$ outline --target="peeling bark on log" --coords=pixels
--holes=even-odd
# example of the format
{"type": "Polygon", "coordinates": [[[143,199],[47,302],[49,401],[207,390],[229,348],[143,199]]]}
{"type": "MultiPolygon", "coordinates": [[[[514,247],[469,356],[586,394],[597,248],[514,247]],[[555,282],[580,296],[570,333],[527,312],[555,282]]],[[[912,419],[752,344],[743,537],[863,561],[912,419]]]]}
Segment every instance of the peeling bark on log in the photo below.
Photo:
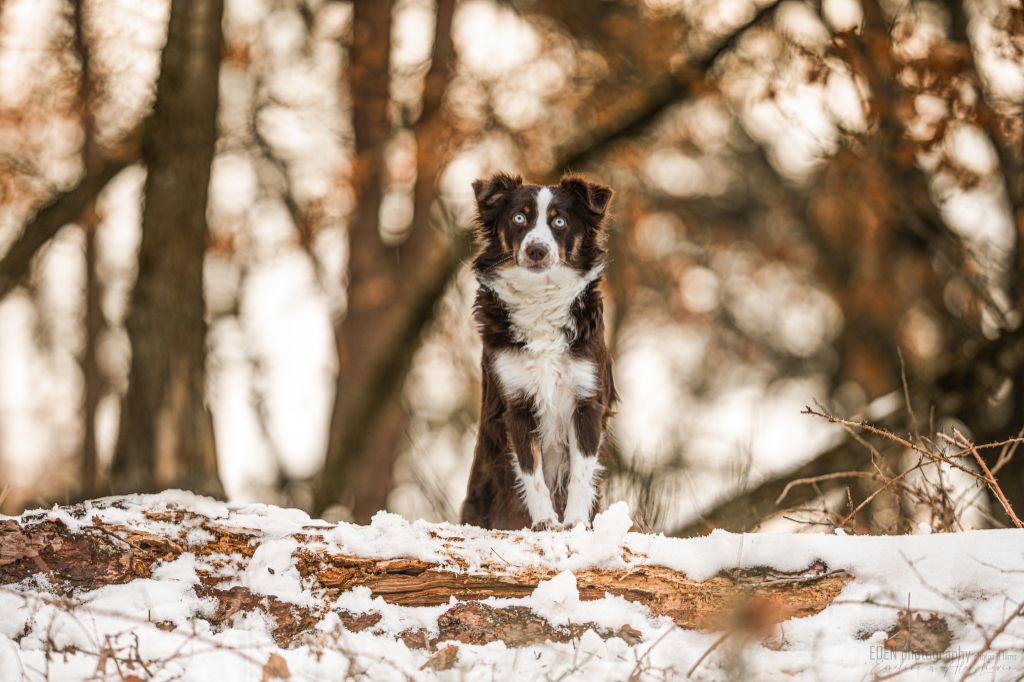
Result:
{"type": "MultiPolygon", "coordinates": [[[[35,577],[46,577],[59,595],[72,596],[77,592],[151,576],[157,561],[170,561],[189,551],[202,560],[196,594],[217,600],[216,608],[206,619],[216,626],[243,612],[260,611],[276,620],[275,637],[283,647],[313,628],[341,592],[362,585],[389,603],[411,606],[442,605],[454,596],[460,602],[439,617],[440,640],[420,630],[402,633],[409,646],[429,646],[446,639],[480,644],[501,639],[511,646],[523,646],[543,640],[567,641],[592,628],[602,637],[618,636],[628,640],[630,632],[602,631],[592,624],[573,624],[557,629],[525,607],[494,607],[472,602],[490,597],[528,597],[540,582],[554,577],[558,571],[540,568],[517,569],[508,565],[484,563],[480,572],[459,572],[422,560],[355,557],[322,550],[324,526],[291,535],[300,545],[293,558],[305,584],[324,597],[322,608],[307,608],[252,592],[244,587],[223,585],[229,578],[242,574],[265,537],[260,530],[219,525],[216,520],[184,510],[147,511],[148,530],[101,522],[98,516],[88,517],[88,510],[79,505],[66,511],[80,519],[77,531],[58,519],[27,515],[19,519],[0,520],[0,586],[35,577]]],[[[654,615],[667,616],[686,629],[728,630],[751,612],[751,605],[771,623],[816,614],[828,606],[852,577],[818,563],[797,574],[785,574],[766,569],[734,569],[700,582],[667,567],[638,563],[622,570],[585,569],[575,572],[581,600],[593,600],[612,594],[646,606],[654,615]]],[[[380,619],[379,613],[340,614],[344,628],[355,631],[374,627],[380,619]]]]}
{"type": "MultiPolygon", "coordinates": [[[[851,579],[845,573],[830,573],[820,563],[799,574],[782,574],[763,569],[736,570],[704,581],[694,581],[678,571],[659,566],[641,566],[626,570],[586,570],[575,572],[581,600],[600,599],[607,593],[646,605],[654,614],[668,616],[682,627],[710,630],[724,629],[730,625],[730,615],[741,605],[753,600],[772,606],[779,614],[778,620],[812,615],[824,609],[851,579]]],[[[555,571],[524,570],[511,573],[468,575],[442,570],[430,563],[407,559],[370,559],[316,554],[300,551],[298,565],[300,575],[314,577],[324,588],[340,591],[363,585],[388,602],[408,606],[433,606],[447,603],[451,595],[460,600],[477,600],[492,597],[511,598],[529,596],[540,582],[554,577],[555,571]]]]}

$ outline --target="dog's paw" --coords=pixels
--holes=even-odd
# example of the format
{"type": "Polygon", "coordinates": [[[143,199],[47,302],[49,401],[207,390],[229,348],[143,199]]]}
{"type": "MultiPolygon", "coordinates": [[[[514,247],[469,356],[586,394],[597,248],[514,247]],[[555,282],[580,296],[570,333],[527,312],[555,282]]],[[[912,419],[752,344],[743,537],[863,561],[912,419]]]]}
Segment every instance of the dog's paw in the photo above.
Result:
{"type": "Polygon", "coordinates": [[[573,529],[578,527],[582,527],[586,530],[592,530],[592,522],[588,519],[567,519],[564,524],[565,528],[569,529],[573,529]]]}
{"type": "Polygon", "coordinates": [[[542,520],[535,523],[531,526],[531,530],[535,532],[546,531],[560,531],[566,529],[559,521],[552,519],[542,520]]]}

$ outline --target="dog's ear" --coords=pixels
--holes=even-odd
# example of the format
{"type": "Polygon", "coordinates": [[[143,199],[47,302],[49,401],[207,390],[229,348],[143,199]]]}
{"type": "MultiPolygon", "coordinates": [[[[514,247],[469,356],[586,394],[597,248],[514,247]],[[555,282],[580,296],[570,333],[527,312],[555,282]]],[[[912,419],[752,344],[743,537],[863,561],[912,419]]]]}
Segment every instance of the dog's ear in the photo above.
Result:
{"type": "Polygon", "coordinates": [[[614,193],[612,189],[606,186],[590,181],[578,176],[569,176],[561,178],[560,187],[573,195],[581,205],[596,216],[599,220],[607,214],[614,193]]]}
{"type": "Polygon", "coordinates": [[[521,176],[502,173],[497,173],[489,178],[476,180],[472,184],[478,207],[482,215],[487,213],[501,202],[512,191],[523,184],[521,176]]]}

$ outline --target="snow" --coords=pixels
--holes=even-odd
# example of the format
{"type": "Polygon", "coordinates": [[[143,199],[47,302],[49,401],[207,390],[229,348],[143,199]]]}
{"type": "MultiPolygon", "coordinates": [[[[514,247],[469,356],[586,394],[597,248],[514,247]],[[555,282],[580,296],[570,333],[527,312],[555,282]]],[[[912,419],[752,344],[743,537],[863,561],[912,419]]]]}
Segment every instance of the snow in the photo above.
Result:
{"type": "Polygon", "coordinates": [[[311,592],[302,588],[300,577],[293,558],[294,553],[300,546],[296,540],[289,538],[264,542],[258,547],[248,563],[241,581],[241,585],[248,588],[255,593],[273,596],[285,601],[302,606],[314,606],[318,600],[311,592]]]}
{"type": "Polygon", "coordinates": [[[271,655],[281,656],[292,679],[445,680],[560,678],[564,680],[682,679],[722,634],[687,630],[618,595],[581,601],[576,575],[582,569],[631,569],[646,565],[666,566],[700,581],[732,568],[765,567],[784,572],[804,570],[817,562],[855,577],[827,609],[813,616],[786,620],[764,639],[726,638],[697,667],[693,679],[860,680],[899,672],[897,679],[958,678],[989,637],[996,635],[976,671],[987,679],[1016,679],[1024,672],[1024,619],[1009,618],[1024,600],[1024,532],[1014,530],[876,537],[835,534],[738,534],[716,531],[702,538],[678,539],[629,532],[631,521],[625,503],[614,504],[595,519],[592,531],[580,528],[562,532],[490,532],[466,526],[409,521],[388,512],[377,513],[370,525],[326,524],[301,512],[264,505],[223,503],[179,491],[94,500],[82,514],[66,508],[25,512],[20,520],[59,519],[77,532],[94,518],[144,531],[174,525],[189,548],[212,539],[198,524],[206,517],[227,528],[257,529],[248,566],[220,587],[244,586],[254,593],[299,606],[329,603],[330,611],[310,630],[285,647],[274,640],[275,620],[259,612],[240,612],[219,627],[201,619],[217,609],[216,599],[197,596],[197,568],[212,568],[190,551],[155,567],[151,577],[65,596],[38,576],[0,590],[0,680],[56,680],[119,679],[129,673],[156,680],[259,680],[271,655]],[[360,557],[421,559],[463,574],[543,568],[552,572],[529,597],[485,600],[492,607],[525,606],[555,626],[590,623],[596,625],[568,643],[549,642],[516,648],[499,641],[484,645],[457,644],[457,657],[448,671],[423,667],[436,651],[410,647],[399,635],[412,629],[439,636],[438,618],[457,602],[424,608],[389,604],[363,586],[344,591],[332,602],[299,575],[295,557],[300,532],[310,548],[360,557]],[[935,657],[895,653],[882,647],[899,610],[909,606],[916,611],[943,615],[954,639],[948,653],[935,657]],[[359,633],[347,630],[344,615],[377,614],[380,619],[359,633]],[[181,523],[148,518],[143,512],[189,510],[181,523]],[[100,654],[116,650],[122,671],[100,654]]]}

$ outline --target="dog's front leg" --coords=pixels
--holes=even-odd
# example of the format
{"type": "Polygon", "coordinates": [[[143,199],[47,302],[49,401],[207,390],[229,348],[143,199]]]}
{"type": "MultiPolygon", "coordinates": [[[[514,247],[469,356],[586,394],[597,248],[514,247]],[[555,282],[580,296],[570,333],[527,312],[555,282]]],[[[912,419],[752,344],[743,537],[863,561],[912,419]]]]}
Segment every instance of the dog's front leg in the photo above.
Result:
{"type": "Polygon", "coordinates": [[[597,456],[600,441],[602,424],[600,407],[592,401],[578,402],[574,417],[574,427],[570,432],[570,467],[567,488],[567,497],[564,515],[564,524],[571,527],[581,524],[589,525],[591,521],[597,499],[597,490],[598,476],[601,470],[597,456]]]}
{"type": "Polygon", "coordinates": [[[558,519],[554,509],[549,489],[543,477],[542,456],[537,438],[537,422],[529,401],[523,397],[510,401],[505,412],[505,421],[514,452],[513,464],[517,479],[517,487],[530,516],[533,530],[554,529],[559,527],[558,519]]]}

